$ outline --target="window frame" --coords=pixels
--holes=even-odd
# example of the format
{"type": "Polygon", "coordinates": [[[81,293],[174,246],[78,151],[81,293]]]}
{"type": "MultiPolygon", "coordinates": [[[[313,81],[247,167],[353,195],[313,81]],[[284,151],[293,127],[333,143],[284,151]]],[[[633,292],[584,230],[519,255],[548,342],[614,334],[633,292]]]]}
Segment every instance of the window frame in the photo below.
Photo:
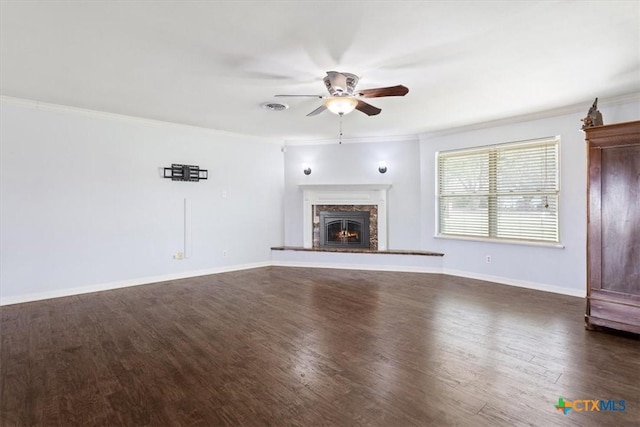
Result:
{"type": "MultiPolygon", "coordinates": [[[[497,243],[505,243],[519,245],[565,248],[561,241],[561,163],[561,139],[560,135],[539,138],[457,149],[437,151],[435,157],[435,233],[434,238],[443,239],[462,240],[497,243]],[[494,235],[480,236],[469,234],[445,234],[441,232],[441,202],[442,196],[440,185],[441,172],[440,168],[442,155],[448,156],[455,155],[489,153],[496,153],[500,150],[507,150],[511,147],[523,148],[536,145],[555,146],[556,154],[556,165],[555,172],[556,188],[554,193],[556,198],[556,240],[551,240],[520,238],[510,238],[498,237],[494,235]]],[[[499,211],[488,209],[487,218],[487,228],[492,229],[491,223],[495,225],[499,211]]],[[[494,179],[488,184],[494,188],[499,184],[496,175],[491,178],[492,170],[488,170],[486,174],[488,180],[494,179]]],[[[492,196],[487,194],[487,204],[492,196]]],[[[499,197],[496,193],[493,197],[499,197]]]]}

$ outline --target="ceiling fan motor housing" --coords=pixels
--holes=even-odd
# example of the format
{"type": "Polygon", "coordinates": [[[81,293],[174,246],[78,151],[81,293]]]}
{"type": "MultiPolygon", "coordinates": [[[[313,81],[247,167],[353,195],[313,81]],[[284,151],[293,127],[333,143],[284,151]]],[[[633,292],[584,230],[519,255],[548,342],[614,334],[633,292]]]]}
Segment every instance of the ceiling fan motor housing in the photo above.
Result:
{"type": "Polygon", "coordinates": [[[327,89],[331,96],[353,96],[360,77],[350,73],[341,73],[332,71],[327,73],[327,75],[323,80],[327,89]]]}

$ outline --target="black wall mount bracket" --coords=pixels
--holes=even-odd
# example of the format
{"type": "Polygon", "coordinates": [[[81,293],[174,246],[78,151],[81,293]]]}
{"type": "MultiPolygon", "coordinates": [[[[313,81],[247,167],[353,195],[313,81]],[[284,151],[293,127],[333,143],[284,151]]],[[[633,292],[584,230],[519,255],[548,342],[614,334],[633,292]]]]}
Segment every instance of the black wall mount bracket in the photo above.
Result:
{"type": "Polygon", "coordinates": [[[163,177],[172,179],[174,181],[188,181],[197,182],[200,180],[204,180],[208,179],[208,170],[200,169],[199,166],[178,164],[172,164],[171,167],[164,167],[163,177]]]}

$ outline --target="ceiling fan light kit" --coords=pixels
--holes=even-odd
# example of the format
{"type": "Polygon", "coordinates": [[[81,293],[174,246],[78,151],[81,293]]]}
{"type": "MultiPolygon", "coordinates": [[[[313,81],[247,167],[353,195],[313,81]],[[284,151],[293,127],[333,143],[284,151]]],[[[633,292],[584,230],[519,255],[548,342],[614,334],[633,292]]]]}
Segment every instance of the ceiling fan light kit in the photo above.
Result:
{"type": "Polygon", "coordinates": [[[348,114],[354,110],[359,102],[355,98],[347,96],[336,96],[334,97],[330,97],[325,100],[324,105],[333,113],[340,116],[348,114]]]}

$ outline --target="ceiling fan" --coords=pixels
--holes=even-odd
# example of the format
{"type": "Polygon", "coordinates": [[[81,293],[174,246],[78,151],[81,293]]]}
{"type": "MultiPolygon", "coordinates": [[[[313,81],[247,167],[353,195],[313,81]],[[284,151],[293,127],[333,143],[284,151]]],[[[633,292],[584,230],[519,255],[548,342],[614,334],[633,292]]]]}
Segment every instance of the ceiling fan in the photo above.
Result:
{"type": "Polygon", "coordinates": [[[316,95],[274,95],[277,97],[312,97],[320,99],[324,99],[324,104],[306,115],[313,116],[320,114],[327,109],[337,115],[342,116],[351,112],[356,109],[369,116],[378,115],[382,110],[362,100],[361,98],[371,98],[393,96],[404,96],[409,92],[408,88],[402,85],[398,85],[389,87],[356,90],[359,77],[350,73],[344,73],[333,71],[328,71],[326,76],[323,80],[330,96],[316,95]]]}

